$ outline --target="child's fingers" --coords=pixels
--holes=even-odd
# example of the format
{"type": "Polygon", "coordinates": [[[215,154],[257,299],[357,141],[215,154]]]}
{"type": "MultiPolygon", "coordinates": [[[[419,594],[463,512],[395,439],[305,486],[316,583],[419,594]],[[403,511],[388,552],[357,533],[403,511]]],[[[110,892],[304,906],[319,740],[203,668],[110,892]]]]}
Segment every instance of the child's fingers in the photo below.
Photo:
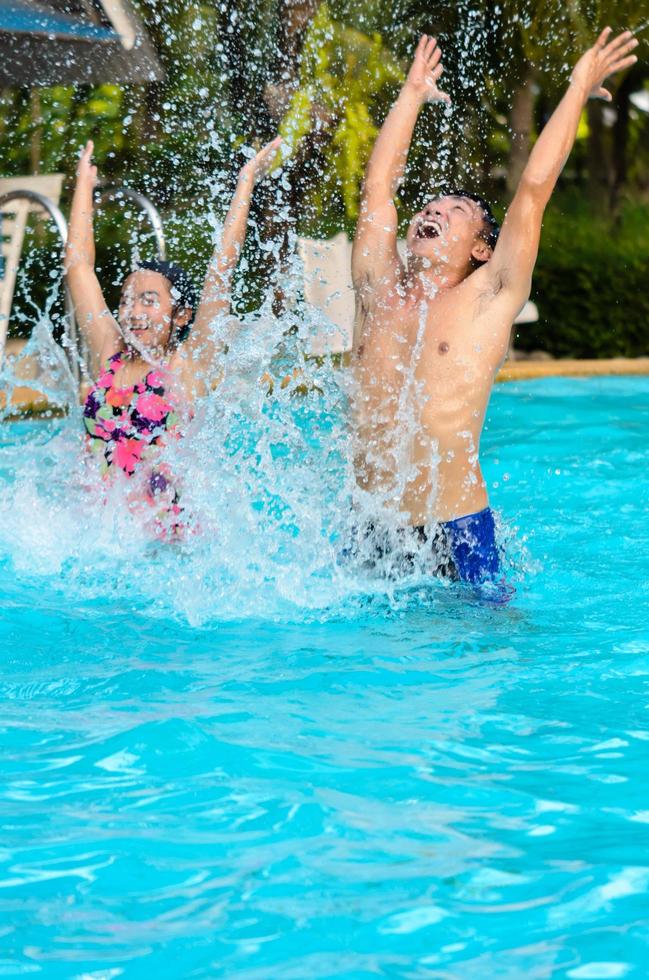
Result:
{"type": "Polygon", "coordinates": [[[632,32],[628,30],[626,30],[612,40],[606,45],[608,53],[616,51],[617,53],[618,49],[625,46],[634,40],[632,32]]]}
{"type": "Polygon", "coordinates": [[[605,27],[598,38],[595,44],[595,47],[601,50],[605,46],[612,31],[612,27],[605,27]]]}
{"type": "Polygon", "coordinates": [[[438,45],[436,46],[428,59],[428,63],[430,68],[434,68],[438,64],[441,59],[442,55],[441,50],[438,45]]]}
{"type": "Polygon", "coordinates": [[[628,57],[617,60],[609,67],[607,74],[611,74],[616,73],[630,67],[638,61],[637,56],[633,55],[628,56],[628,57]]]}
{"type": "Polygon", "coordinates": [[[434,54],[437,48],[437,42],[435,37],[429,37],[426,44],[424,51],[424,56],[428,62],[434,54]]]}
{"type": "Polygon", "coordinates": [[[416,58],[421,55],[421,56],[425,56],[425,49],[429,40],[427,34],[422,34],[419,40],[415,53],[414,58],[416,58]]]}

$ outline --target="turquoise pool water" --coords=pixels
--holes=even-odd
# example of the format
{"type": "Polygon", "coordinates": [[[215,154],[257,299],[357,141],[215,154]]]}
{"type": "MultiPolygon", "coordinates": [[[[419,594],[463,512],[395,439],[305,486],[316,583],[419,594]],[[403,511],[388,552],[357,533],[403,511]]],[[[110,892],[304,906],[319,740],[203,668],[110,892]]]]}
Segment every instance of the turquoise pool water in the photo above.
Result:
{"type": "Polygon", "coordinates": [[[507,607],[484,606],[454,586],[363,600],[346,580],[329,587],[325,560],[317,567],[272,543],[274,574],[248,543],[249,578],[225,561],[188,565],[175,553],[131,554],[98,525],[89,536],[83,511],[52,484],[55,461],[74,447],[57,424],[5,424],[0,430],[0,475],[7,508],[0,519],[2,686],[0,777],[0,975],[93,978],[457,978],[646,977],[649,958],[649,631],[647,617],[649,590],[649,379],[558,379],[497,388],[483,442],[484,468],[514,556],[515,600],[507,607]]]}

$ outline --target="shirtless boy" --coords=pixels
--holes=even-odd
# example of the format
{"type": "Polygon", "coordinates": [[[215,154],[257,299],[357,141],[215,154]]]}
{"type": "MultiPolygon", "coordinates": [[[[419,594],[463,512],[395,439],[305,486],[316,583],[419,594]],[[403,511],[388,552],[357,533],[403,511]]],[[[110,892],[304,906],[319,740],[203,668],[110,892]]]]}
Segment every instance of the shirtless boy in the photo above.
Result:
{"type": "Polygon", "coordinates": [[[419,42],[407,79],[379,134],[367,168],[352,261],[357,310],[353,354],[355,382],[355,468],[358,493],[356,504],[365,522],[358,529],[366,555],[383,556],[398,541],[404,550],[417,551],[425,542],[439,568],[464,581],[479,582],[497,576],[500,567],[493,520],[479,460],[480,437],[494,378],[507,352],[512,323],[529,296],[544,211],[575,140],[581,113],[589,97],[612,99],[603,81],[637,61],[632,52],[638,43],[628,30],[613,39],[608,27],[577,62],[563,98],[537,140],[500,232],[485,202],[462,191],[435,197],[412,219],[407,232],[405,266],[397,253],[397,214],[393,199],[404,173],[410,142],[420,109],[425,103],[450,101],[437,85],[443,70],[437,40],[424,35],[419,42]]]}

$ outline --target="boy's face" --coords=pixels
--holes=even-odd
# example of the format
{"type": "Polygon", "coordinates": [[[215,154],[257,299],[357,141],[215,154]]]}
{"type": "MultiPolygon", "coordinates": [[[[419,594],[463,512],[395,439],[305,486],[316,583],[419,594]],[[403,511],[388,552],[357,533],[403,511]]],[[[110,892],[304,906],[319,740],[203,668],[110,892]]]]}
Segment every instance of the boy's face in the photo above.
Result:
{"type": "Polygon", "coordinates": [[[444,263],[455,264],[469,263],[472,257],[484,260],[483,256],[475,254],[477,249],[481,254],[485,248],[484,236],[484,217],[480,206],[469,198],[451,195],[434,198],[418,213],[413,217],[408,230],[406,239],[408,251],[416,256],[427,258],[434,264],[444,263]]]}

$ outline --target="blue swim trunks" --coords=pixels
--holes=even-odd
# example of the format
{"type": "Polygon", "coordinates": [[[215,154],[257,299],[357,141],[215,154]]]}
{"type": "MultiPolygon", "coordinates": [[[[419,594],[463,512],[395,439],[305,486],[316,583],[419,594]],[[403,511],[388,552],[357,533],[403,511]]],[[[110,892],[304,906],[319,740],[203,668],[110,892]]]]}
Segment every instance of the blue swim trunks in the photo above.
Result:
{"type": "Polygon", "coordinates": [[[353,560],[390,578],[410,573],[417,566],[424,567],[430,564],[432,576],[475,584],[493,581],[500,571],[500,557],[495,535],[495,525],[492,511],[487,507],[482,511],[428,527],[423,525],[391,530],[380,523],[370,522],[353,529],[351,546],[340,552],[344,561],[353,560]]]}
{"type": "MultiPolygon", "coordinates": [[[[492,510],[488,507],[478,512],[441,523],[440,528],[443,544],[446,549],[455,573],[455,577],[464,582],[479,583],[495,578],[500,570],[500,560],[495,535],[495,525],[492,510]]],[[[425,528],[419,527],[417,531],[425,535],[425,528]]]]}

